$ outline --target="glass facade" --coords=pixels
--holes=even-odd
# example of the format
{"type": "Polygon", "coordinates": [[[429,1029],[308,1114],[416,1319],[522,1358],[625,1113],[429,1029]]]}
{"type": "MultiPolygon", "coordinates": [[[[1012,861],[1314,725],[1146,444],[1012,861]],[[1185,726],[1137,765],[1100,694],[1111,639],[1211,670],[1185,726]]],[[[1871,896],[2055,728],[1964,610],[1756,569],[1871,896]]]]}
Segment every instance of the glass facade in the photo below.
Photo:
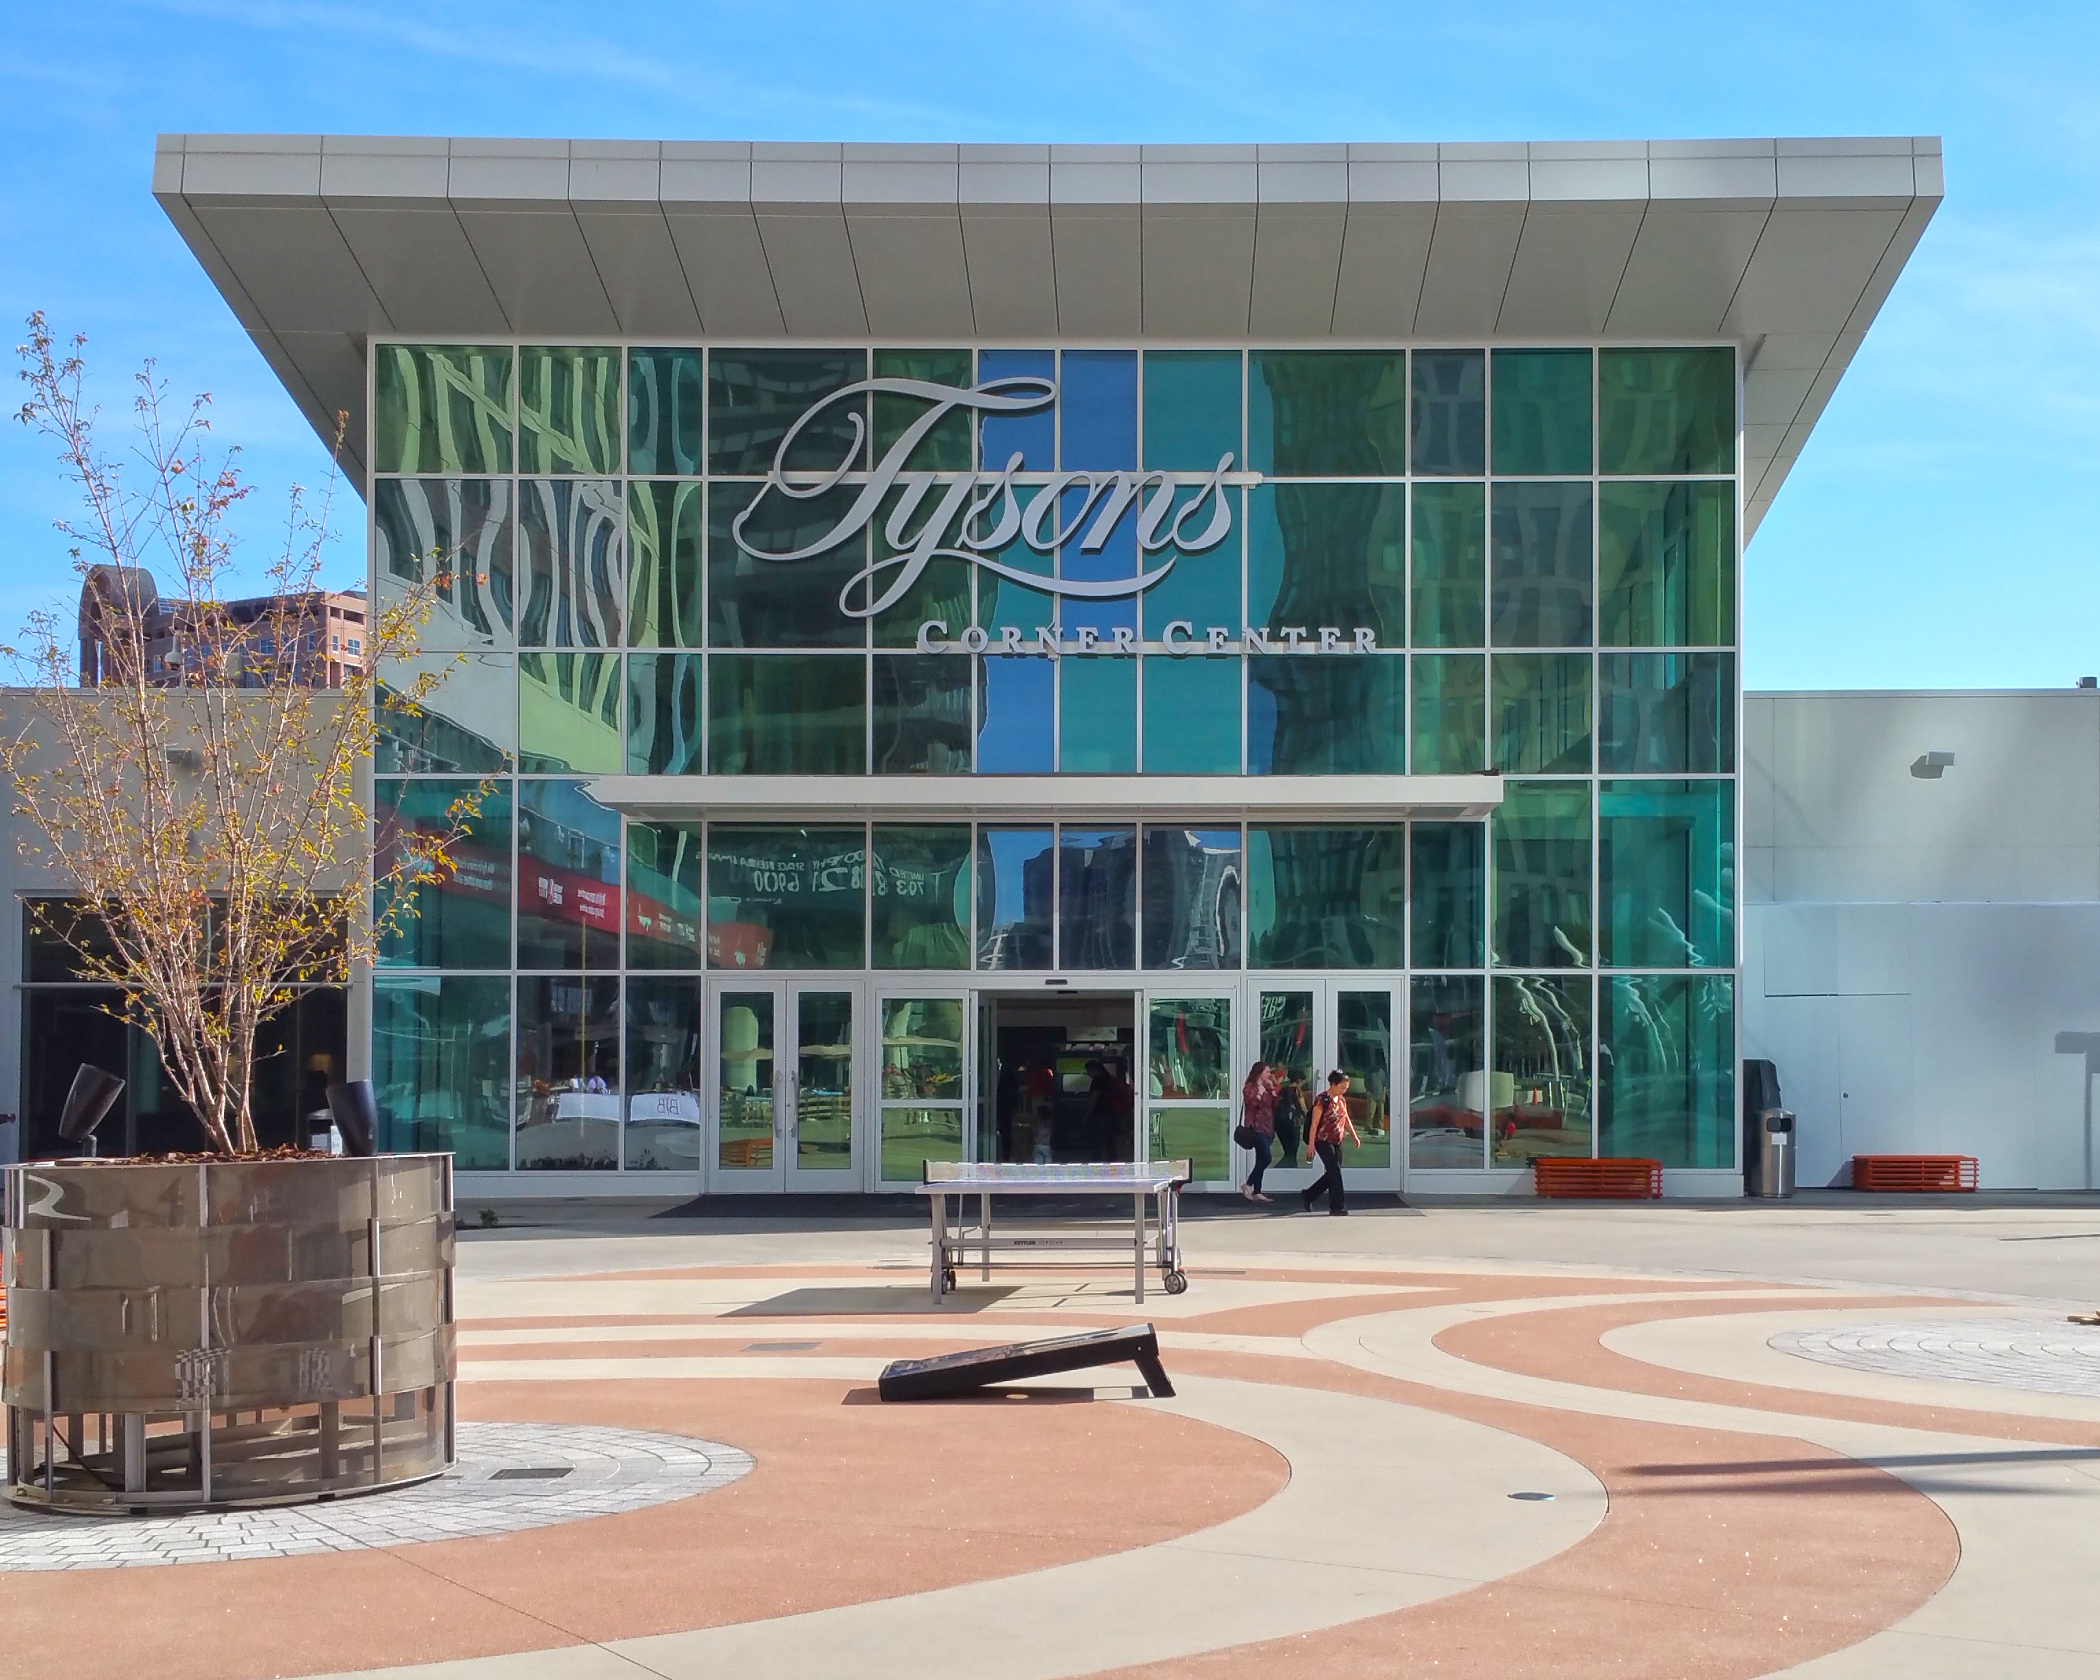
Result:
{"type": "MultiPolygon", "coordinates": [[[[483,777],[491,785],[453,872],[418,883],[385,948],[372,1007],[375,1072],[394,1137],[457,1148],[462,1167],[695,1172],[723,1159],[706,1135],[722,1072],[707,1063],[724,985],[830,983],[834,991],[735,993],[779,1043],[779,1077],[849,981],[869,996],[833,1033],[861,1033],[870,1094],[801,1156],[837,1167],[839,1126],[864,1125],[869,1184],[913,1153],[967,1151],[975,991],[1055,976],[1134,992],[1144,1043],[1156,1019],[1227,1066],[1252,1061],[1276,999],[1307,998],[1301,1051],[1353,1071],[1365,1172],[1520,1166],[1540,1154],[1653,1154],[1672,1167],[1733,1166],[1739,371],[1725,346],[1438,346],[1353,349],[376,345],[370,539],[376,591],[435,576],[441,597],[416,667],[381,675],[396,691],[432,679],[421,707],[385,718],[375,768],[376,845],[443,814],[483,777]],[[1010,821],[742,822],[627,818],[592,797],[597,778],[614,777],[1130,777],[1128,806],[1010,821]],[[1485,821],[1285,815],[1263,800],[1262,778],[1502,776],[1501,807],[1485,821]],[[1243,778],[1247,816],[1176,821],[1145,790],[1152,776],[1243,778]]],[[[1156,1050],[1131,1070],[1154,1142],[1229,1178],[1233,1089],[1156,1050]]]]}

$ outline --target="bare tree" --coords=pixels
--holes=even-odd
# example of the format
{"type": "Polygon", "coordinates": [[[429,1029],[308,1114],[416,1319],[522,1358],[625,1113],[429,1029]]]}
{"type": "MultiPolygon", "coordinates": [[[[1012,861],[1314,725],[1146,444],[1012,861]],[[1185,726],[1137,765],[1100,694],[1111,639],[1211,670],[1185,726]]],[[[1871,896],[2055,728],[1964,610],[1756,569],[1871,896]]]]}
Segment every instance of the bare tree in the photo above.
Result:
{"type": "Polygon", "coordinates": [[[250,1097],[259,1030],[310,982],[345,980],[400,918],[415,914],[417,883],[446,877],[480,794],[454,802],[443,825],[391,835],[384,869],[376,869],[364,791],[384,707],[416,712],[445,673],[433,670],[388,693],[375,673],[412,655],[444,577],[441,557],[427,581],[367,605],[362,659],[332,670],[321,598],[335,472],[319,498],[293,487],[283,537],[259,575],[268,604],[236,614],[226,610],[237,550],[231,514],[248,495],[234,449],[208,454],[208,395],[172,417],[151,362],[135,379],[136,446],[127,460],[104,453],[83,390],[82,338],[58,346],[40,312],[18,352],[29,395],[17,418],[50,439],[84,506],[81,519],[60,523],[83,587],[80,642],[55,609],[32,614],[15,657],[31,692],[28,716],[0,749],[26,830],[21,849],[73,887],[75,901],[30,900],[45,933],[69,946],[79,978],[112,987],[122,1001],[110,1011],[152,1035],[171,1083],[222,1154],[257,1149],[250,1097]]]}

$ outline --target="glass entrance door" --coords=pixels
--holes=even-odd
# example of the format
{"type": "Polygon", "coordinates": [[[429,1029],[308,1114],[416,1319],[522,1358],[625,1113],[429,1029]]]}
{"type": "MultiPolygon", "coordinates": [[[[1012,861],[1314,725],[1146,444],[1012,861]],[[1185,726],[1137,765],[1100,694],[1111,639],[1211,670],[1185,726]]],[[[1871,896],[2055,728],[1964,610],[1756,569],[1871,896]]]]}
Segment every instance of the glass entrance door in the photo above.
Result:
{"type": "Polygon", "coordinates": [[[921,1183],[925,1161],[964,1160],[966,1098],[972,1087],[969,1068],[971,999],[961,991],[915,996],[885,991],[878,997],[879,1061],[876,1085],[879,1117],[875,1175],[879,1188],[921,1183]]]}
{"type": "MultiPolygon", "coordinates": [[[[1307,1132],[1312,1103],[1335,1068],[1350,1074],[1348,1102],[1359,1140],[1345,1141],[1342,1159],[1348,1182],[1374,1189],[1398,1189],[1398,1158],[1393,1138],[1396,1000],[1401,989],[1389,983],[1318,980],[1281,980],[1256,987],[1251,1000],[1259,1048],[1254,1053],[1275,1068],[1285,1087],[1278,1104],[1278,1164],[1265,1181],[1272,1193],[1295,1192],[1310,1184],[1319,1171],[1307,1132]]],[[[1234,1178],[1243,1178],[1253,1162],[1249,1151],[1235,1151],[1234,1178]]]]}
{"type": "Polygon", "coordinates": [[[847,986],[738,981],[714,991],[710,1021],[711,1131],[709,1158],[711,1187],[724,1193],[856,1188],[855,1147],[857,993],[847,986]]]}
{"type": "Polygon", "coordinates": [[[1203,992],[1186,985],[1147,991],[1142,1004],[1144,1157],[1153,1160],[1189,1159],[1195,1182],[1217,1184],[1233,1181],[1234,1151],[1231,1144],[1236,1086],[1246,1069],[1234,1070],[1233,995],[1229,991],[1203,992]]]}

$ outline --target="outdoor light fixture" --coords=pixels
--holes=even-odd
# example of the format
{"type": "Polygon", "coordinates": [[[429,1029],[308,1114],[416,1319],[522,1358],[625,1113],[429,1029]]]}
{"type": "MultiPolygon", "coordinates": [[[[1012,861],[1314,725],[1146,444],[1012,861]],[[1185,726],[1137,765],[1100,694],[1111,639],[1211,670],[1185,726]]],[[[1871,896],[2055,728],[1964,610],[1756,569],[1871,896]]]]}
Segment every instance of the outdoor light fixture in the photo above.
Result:
{"type": "Polygon", "coordinates": [[[1947,750],[1930,750],[1919,757],[1910,765],[1910,772],[1913,777],[1921,779],[1940,779],[1946,770],[1955,763],[1955,753],[1947,750]]]}

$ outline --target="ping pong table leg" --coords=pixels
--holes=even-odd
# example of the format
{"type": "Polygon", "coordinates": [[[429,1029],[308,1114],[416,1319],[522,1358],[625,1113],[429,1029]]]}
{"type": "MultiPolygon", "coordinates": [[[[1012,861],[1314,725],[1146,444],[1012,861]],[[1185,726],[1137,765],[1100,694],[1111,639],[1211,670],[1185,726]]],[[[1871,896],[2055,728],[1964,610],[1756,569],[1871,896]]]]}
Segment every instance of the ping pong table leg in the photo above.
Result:
{"type": "Polygon", "coordinates": [[[936,1191],[928,1195],[930,1218],[931,1289],[933,1305],[937,1308],[942,1304],[946,1239],[946,1198],[944,1193],[936,1191]]]}
{"type": "Polygon", "coordinates": [[[1145,1280],[1147,1261],[1147,1238],[1146,1193],[1141,1188],[1134,1196],[1134,1295],[1136,1303],[1142,1304],[1145,1297],[1145,1280]]]}
{"type": "Polygon", "coordinates": [[[988,1190],[980,1193],[981,1277],[982,1282],[989,1283],[991,1276],[991,1231],[992,1225],[991,1194],[988,1190]]]}

